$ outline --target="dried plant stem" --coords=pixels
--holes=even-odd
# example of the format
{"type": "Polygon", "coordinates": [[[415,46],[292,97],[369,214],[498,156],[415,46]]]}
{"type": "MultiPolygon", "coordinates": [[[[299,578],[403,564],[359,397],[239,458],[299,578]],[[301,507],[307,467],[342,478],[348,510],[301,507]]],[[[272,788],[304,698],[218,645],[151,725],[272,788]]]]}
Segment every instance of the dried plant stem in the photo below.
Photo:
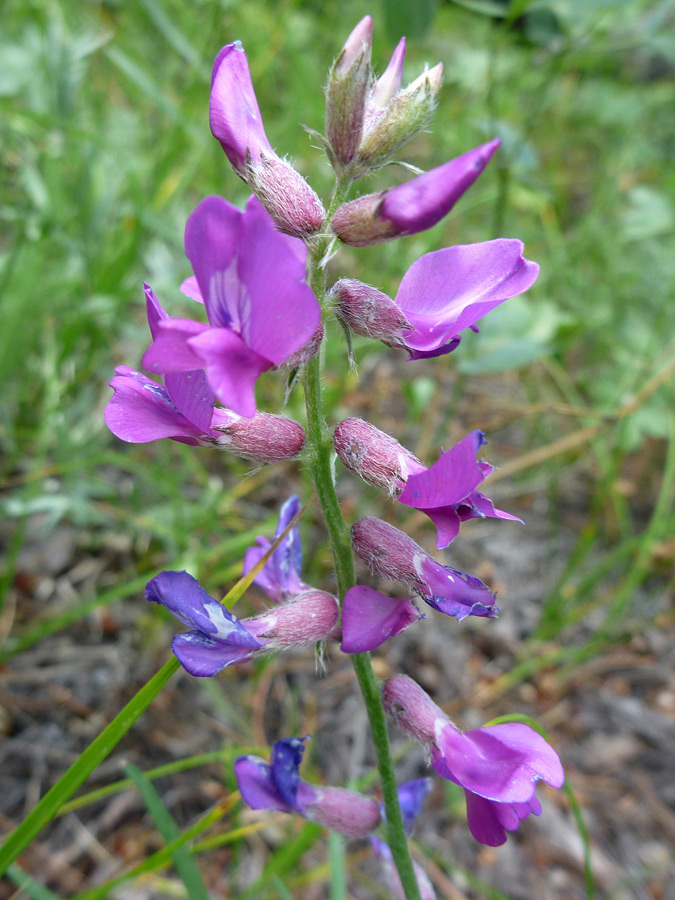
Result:
{"type": "MultiPolygon", "coordinates": [[[[335,488],[331,462],[332,446],[331,433],[326,423],[321,386],[320,354],[305,366],[303,378],[307,416],[307,461],[326,523],[333,555],[340,602],[347,590],[355,584],[355,569],[349,533],[341,512],[335,488]]],[[[380,776],[387,819],[387,839],[407,900],[421,900],[409,850],[398,799],[397,788],[380,689],[374,673],[369,652],[350,656],[355,670],[369,718],[380,776]]],[[[328,239],[320,239],[309,251],[309,283],[323,308],[326,292],[326,275],[321,263],[326,251],[328,239]]]]}

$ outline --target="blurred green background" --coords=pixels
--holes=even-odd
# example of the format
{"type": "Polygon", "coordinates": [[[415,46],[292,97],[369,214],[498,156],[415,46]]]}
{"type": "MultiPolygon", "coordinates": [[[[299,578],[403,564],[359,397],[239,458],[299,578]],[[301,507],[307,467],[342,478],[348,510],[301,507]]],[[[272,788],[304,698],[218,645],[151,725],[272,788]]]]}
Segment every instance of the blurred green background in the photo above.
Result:
{"type": "MultiPolygon", "coordinates": [[[[497,452],[514,496],[545,499],[549,524],[573,521],[576,535],[542,598],[540,615],[507,682],[512,685],[544,667],[571,666],[635,637],[649,622],[672,628],[663,601],[672,585],[675,468],[674,355],[675,214],[674,123],[675,5],[671,0],[519,0],[368,4],[364,2],[168,0],[35,2],[4,0],[0,36],[0,432],[4,566],[0,582],[2,657],[5,661],[103,605],[138,594],[147,576],[163,566],[193,568],[213,590],[238,574],[242,552],[288,488],[274,469],[248,475],[248,465],[170,442],[136,447],[123,445],[108,433],[101,418],[114,365],[138,366],[148,340],[141,281],[147,279],[172,314],[186,308],[177,287],[190,272],[181,246],[185,219],[204,194],[219,193],[241,206],[248,194],[207,129],[210,64],[222,43],[243,40],[269,139],[325,195],[331,184],[329,167],[302,126],[322,130],[325,71],[351,28],[367,12],[375,17],[373,62],[382,72],[399,34],[409,34],[406,81],[441,59],[446,79],[431,134],[422,134],[402,155],[420,168],[431,168],[498,134],[504,144],[489,168],[446,219],[428,232],[368,250],[342,250],[335,269],[395,295],[399,278],[419,255],[439,247],[502,236],[521,238],[542,272],[532,291],[501,306],[455,354],[418,369],[399,366],[395,397],[364,396],[346,364],[341,330],[332,322],[326,343],[327,395],[341,413],[370,410],[377,425],[394,418],[396,436],[431,456],[455,426],[458,437],[470,427],[508,428],[497,452]],[[108,552],[111,532],[126,542],[122,563],[108,565],[92,591],[43,608],[30,600],[21,561],[27,542],[47,539],[65,523],[76,530],[79,553],[108,552]],[[403,396],[408,419],[397,416],[403,396]]],[[[311,580],[328,576],[324,540],[316,528],[308,538],[311,580]]],[[[356,342],[361,373],[367,377],[384,352],[379,344],[356,342]]],[[[387,168],[356,188],[372,190],[409,177],[403,169],[387,168]]],[[[264,408],[277,411],[284,385],[271,377],[260,387],[264,408]]],[[[291,415],[303,417],[297,391],[287,405],[291,415]]]]}

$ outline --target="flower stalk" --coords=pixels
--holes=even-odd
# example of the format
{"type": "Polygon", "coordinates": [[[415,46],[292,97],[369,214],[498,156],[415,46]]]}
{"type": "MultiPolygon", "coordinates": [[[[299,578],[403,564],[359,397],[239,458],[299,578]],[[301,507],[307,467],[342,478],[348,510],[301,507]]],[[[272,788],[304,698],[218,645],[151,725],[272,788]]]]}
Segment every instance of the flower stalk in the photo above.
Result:
{"type": "MultiPolygon", "coordinates": [[[[331,462],[333,439],[326,422],[321,385],[320,353],[304,366],[303,385],[307,418],[307,439],[305,455],[326,524],[333,556],[339,597],[341,602],[347,590],[356,584],[354,561],[349,533],[340,508],[335,487],[331,462]]],[[[350,655],[368,714],[381,782],[387,822],[387,840],[407,900],[420,900],[420,893],[409,850],[399,803],[396,780],[379,685],[368,652],[350,655]]],[[[323,309],[326,295],[326,277],[322,262],[328,244],[323,240],[318,240],[308,253],[308,282],[323,309]]],[[[342,193],[339,183],[335,195],[342,193]]]]}

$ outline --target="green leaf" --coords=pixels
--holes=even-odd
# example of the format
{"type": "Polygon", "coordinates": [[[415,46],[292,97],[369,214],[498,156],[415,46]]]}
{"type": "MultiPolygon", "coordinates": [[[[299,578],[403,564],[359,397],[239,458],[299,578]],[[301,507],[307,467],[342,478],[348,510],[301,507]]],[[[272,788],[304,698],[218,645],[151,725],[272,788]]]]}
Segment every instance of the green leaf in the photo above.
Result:
{"type": "Polygon", "coordinates": [[[21,892],[25,893],[32,900],[61,900],[61,898],[39,883],[14,863],[7,869],[7,875],[14,883],[21,892]]]}
{"type": "MultiPolygon", "coordinates": [[[[129,762],[125,767],[125,773],[134,783],[141,794],[153,821],[165,842],[168,843],[179,838],[181,833],[177,824],[157,791],[151,782],[138,767],[129,762]]],[[[186,846],[181,846],[174,851],[172,855],[173,862],[177,872],[184,884],[190,900],[209,900],[209,895],[197,863],[186,846]]]]}

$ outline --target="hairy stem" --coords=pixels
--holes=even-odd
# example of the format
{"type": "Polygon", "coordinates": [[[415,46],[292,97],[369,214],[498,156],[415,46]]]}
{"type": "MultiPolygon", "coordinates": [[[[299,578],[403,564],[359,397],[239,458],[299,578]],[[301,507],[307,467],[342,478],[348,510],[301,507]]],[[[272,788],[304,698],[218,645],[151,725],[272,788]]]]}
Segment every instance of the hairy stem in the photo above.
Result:
{"type": "MultiPolygon", "coordinates": [[[[322,392],[320,354],[305,366],[303,378],[307,416],[307,461],[326,523],[333,555],[340,602],[347,590],[355,584],[355,569],[349,533],[341,512],[335,488],[331,461],[332,439],[325,417],[322,392]]],[[[368,652],[350,656],[355,670],[369,718],[381,781],[387,821],[387,839],[407,900],[421,900],[409,850],[398,799],[395,775],[379,688],[368,652]]],[[[323,308],[326,292],[326,275],[321,263],[329,245],[329,238],[321,237],[309,251],[309,283],[323,308]]],[[[328,210],[333,212],[343,191],[339,184],[328,210]]]]}

